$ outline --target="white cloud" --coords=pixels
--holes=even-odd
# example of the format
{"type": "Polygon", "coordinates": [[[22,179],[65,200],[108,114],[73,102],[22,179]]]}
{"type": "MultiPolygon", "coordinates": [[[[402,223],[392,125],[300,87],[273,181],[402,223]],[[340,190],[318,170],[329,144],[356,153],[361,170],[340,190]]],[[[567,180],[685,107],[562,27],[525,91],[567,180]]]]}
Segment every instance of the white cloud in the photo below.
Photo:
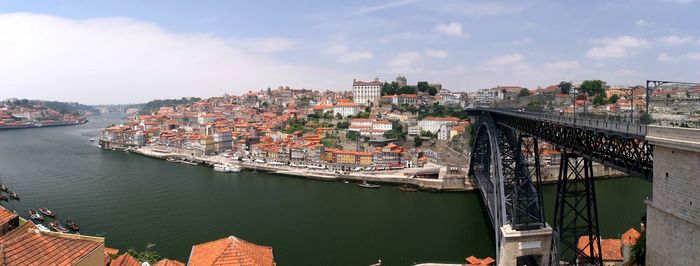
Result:
{"type": "Polygon", "coordinates": [[[253,89],[282,85],[320,89],[341,87],[351,76],[330,70],[289,63],[246,51],[228,40],[208,34],[184,34],[169,32],[155,24],[126,18],[105,18],[82,20],[67,19],[53,16],[22,13],[0,14],[0,49],[2,56],[0,63],[0,95],[53,100],[78,101],[89,104],[141,102],[156,99],[190,96],[208,97],[227,93],[239,93],[253,89]]]}
{"type": "Polygon", "coordinates": [[[448,56],[448,52],[445,50],[437,50],[430,49],[426,50],[425,54],[428,56],[439,58],[445,58],[448,56]]]}
{"type": "Polygon", "coordinates": [[[640,19],[635,21],[635,25],[639,26],[642,27],[640,26],[645,26],[649,24],[648,22],[643,19],[640,19]]]}
{"type": "Polygon", "coordinates": [[[614,58],[622,58],[629,55],[629,50],[631,49],[647,47],[649,45],[647,41],[643,39],[634,37],[632,36],[627,35],[623,36],[620,36],[616,38],[608,38],[595,41],[597,43],[603,46],[597,46],[592,48],[587,51],[587,56],[592,59],[599,60],[614,58]]]}
{"type": "Polygon", "coordinates": [[[347,47],[347,46],[340,44],[335,44],[321,50],[321,53],[327,55],[339,55],[347,53],[349,50],[347,47]]]}
{"type": "Polygon", "coordinates": [[[685,36],[669,35],[671,36],[667,36],[659,38],[656,40],[664,44],[671,46],[676,46],[681,45],[692,42],[693,41],[693,37],[689,36],[685,36]]]}
{"type": "Polygon", "coordinates": [[[518,53],[512,53],[514,54],[510,54],[498,56],[491,58],[484,62],[485,65],[492,66],[508,65],[511,64],[518,63],[524,60],[524,56],[518,53]]]}
{"type": "Polygon", "coordinates": [[[232,40],[233,45],[240,47],[251,52],[267,54],[281,52],[291,50],[298,46],[298,42],[294,40],[285,38],[246,38],[244,39],[232,40]]]}
{"type": "Polygon", "coordinates": [[[690,53],[686,54],[686,57],[691,60],[700,60],[700,53],[698,52],[692,52],[694,53],[690,53]]]}
{"type": "Polygon", "coordinates": [[[359,61],[371,59],[374,57],[373,53],[372,53],[368,51],[355,51],[353,52],[348,52],[339,56],[338,58],[338,62],[345,63],[347,63],[359,61]]]}
{"type": "Polygon", "coordinates": [[[416,1],[414,0],[404,0],[400,1],[390,2],[378,5],[372,6],[363,7],[358,9],[353,13],[357,15],[362,15],[376,12],[384,10],[402,6],[410,4],[416,1]]]}
{"type": "Polygon", "coordinates": [[[334,44],[324,48],[320,50],[320,53],[331,56],[336,56],[338,62],[343,63],[349,63],[359,61],[366,60],[374,58],[374,54],[369,51],[352,51],[346,46],[342,44],[334,44]]]}
{"type": "Polygon", "coordinates": [[[535,41],[534,39],[527,37],[526,38],[518,39],[513,41],[512,43],[517,45],[528,44],[534,43],[535,41]]]}
{"type": "Polygon", "coordinates": [[[475,17],[484,17],[504,15],[510,15],[520,13],[523,9],[523,7],[517,4],[509,3],[485,2],[479,3],[463,1],[465,2],[457,2],[435,5],[434,8],[442,12],[451,13],[457,13],[464,16],[475,17]]]}
{"type": "Polygon", "coordinates": [[[438,33],[450,36],[461,37],[459,36],[468,37],[468,34],[463,33],[463,29],[462,24],[456,22],[452,22],[448,24],[440,24],[436,25],[434,29],[438,33]]]}
{"type": "Polygon", "coordinates": [[[385,36],[380,38],[379,41],[382,43],[389,43],[394,41],[405,40],[417,39],[422,37],[422,35],[417,33],[407,32],[402,32],[400,33],[396,33],[388,35],[385,36]]]}
{"type": "Polygon", "coordinates": [[[391,65],[395,67],[407,67],[409,66],[421,57],[420,53],[413,51],[415,52],[405,52],[397,54],[390,62],[391,65]]]}
{"type": "Polygon", "coordinates": [[[676,62],[680,61],[679,59],[671,56],[665,52],[663,52],[658,54],[657,59],[660,62],[676,62]]]}
{"type": "Polygon", "coordinates": [[[580,68],[580,64],[577,60],[574,60],[570,61],[559,61],[547,63],[544,64],[544,68],[548,69],[549,70],[565,70],[576,69],[580,68]]]}

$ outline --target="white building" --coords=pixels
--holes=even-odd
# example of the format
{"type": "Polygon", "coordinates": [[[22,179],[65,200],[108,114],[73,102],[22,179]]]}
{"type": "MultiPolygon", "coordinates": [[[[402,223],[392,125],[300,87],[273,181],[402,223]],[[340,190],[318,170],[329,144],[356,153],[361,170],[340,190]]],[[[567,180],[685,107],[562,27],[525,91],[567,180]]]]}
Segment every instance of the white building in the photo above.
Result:
{"type": "Polygon", "coordinates": [[[379,121],[372,119],[351,119],[351,123],[348,129],[350,131],[354,131],[359,132],[361,136],[382,136],[384,132],[392,130],[393,127],[391,121],[385,120],[379,120],[379,121]]]}
{"type": "Polygon", "coordinates": [[[421,131],[428,131],[434,134],[439,131],[441,126],[445,124],[451,123],[455,123],[459,121],[459,119],[455,117],[428,117],[418,122],[418,127],[419,127],[421,131]]]}
{"type": "Polygon", "coordinates": [[[333,106],[333,112],[336,114],[341,114],[343,117],[354,116],[360,113],[360,105],[356,103],[352,103],[340,102],[333,106]]]}
{"type": "Polygon", "coordinates": [[[359,104],[364,104],[377,103],[381,96],[381,88],[383,84],[376,77],[373,81],[369,82],[358,81],[354,80],[353,83],[353,102],[359,104]]]}
{"type": "Polygon", "coordinates": [[[451,138],[451,132],[453,127],[457,125],[454,123],[448,123],[440,125],[439,129],[437,133],[437,139],[440,140],[450,140],[451,138]]]}

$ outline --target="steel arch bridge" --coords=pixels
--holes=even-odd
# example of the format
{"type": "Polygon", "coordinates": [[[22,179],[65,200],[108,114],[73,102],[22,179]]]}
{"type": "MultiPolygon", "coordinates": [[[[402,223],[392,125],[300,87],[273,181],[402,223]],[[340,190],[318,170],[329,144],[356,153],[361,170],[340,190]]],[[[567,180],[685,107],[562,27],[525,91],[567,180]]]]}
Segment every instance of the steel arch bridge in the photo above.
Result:
{"type": "Polygon", "coordinates": [[[496,245],[497,258],[501,260],[510,256],[517,256],[518,264],[556,265],[564,259],[569,262],[602,265],[602,259],[599,253],[600,245],[592,163],[596,162],[627,173],[651,179],[653,147],[644,139],[646,126],[596,117],[573,116],[502,109],[478,108],[466,110],[469,115],[478,119],[474,126],[474,131],[469,176],[479,188],[493,226],[496,245]],[[508,243],[508,229],[521,233],[547,229],[540,186],[541,182],[538,143],[541,139],[555,146],[562,152],[560,164],[554,222],[554,229],[551,233],[551,243],[540,248],[550,249],[538,258],[520,261],[522,254],[505,254],[513,250],[506,247],[508,243]],[[587,236],[587,243],[581,247],[578,242],[581,236],[587,236]]]}

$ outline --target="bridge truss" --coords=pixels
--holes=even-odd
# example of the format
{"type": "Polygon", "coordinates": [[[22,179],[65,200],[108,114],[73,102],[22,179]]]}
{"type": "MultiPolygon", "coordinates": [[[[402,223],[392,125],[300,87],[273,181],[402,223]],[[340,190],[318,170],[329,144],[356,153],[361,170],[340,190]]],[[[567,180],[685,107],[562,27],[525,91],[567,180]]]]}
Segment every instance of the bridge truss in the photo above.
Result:
{"type": "Polygon", "coordinates": [[[501,257],[502,237],[500,227],[510,225],[514,230],[523,231],[539,229],[545,226],[543,203],[540,186],[541,182],[539,153],[537,147],[539,139],[555,146],[562,152],[558,179],[557,196],[554,218],[554,228],[549,263],[555,265],[562,261],[578,264],[602,265],[599,234],[592,165],[594,161],[618,170],[648,179],[652,178],[652,161],[653,147],[644,140],[645,127],[612,121],[585,119],[560,115],[508,111],[492,109],[479,109],[470,112],[471,116],[479,117],[478,122],[474,124],[475,130],[469,174],[479,188],[491,219],[495,234],[497,257],[501,257]],[[532,181],[537,181],[537,187],[532,181]]]}

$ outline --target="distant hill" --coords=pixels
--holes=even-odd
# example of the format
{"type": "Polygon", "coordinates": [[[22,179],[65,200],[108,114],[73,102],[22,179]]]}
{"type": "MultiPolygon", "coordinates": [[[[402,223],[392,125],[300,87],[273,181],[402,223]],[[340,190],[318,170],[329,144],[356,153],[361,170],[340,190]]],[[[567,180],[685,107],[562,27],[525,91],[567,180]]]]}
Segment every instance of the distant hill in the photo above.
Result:
{"type": "Polygon", "coordinates": [[[143,106],[139,112],[141,114],[150,114],[155,111],[163,107],[173,107],[177,105],[186,104],[199,101],[201,100],[201,98],[195,97],[184,97],[180,99],[172,99],[154,100],[147,103],[143,106]]]}
{"type": "Polygon", "coordinates": [[[57,111],[64,114],[69,113],[75,113],[84,114],[88,112],[95,114],[99,114],[99,110],[91,106],[85,105],[78,103],[70,102],[46,101],[43,101],[43,105],[47,107],[57,111]]]}

